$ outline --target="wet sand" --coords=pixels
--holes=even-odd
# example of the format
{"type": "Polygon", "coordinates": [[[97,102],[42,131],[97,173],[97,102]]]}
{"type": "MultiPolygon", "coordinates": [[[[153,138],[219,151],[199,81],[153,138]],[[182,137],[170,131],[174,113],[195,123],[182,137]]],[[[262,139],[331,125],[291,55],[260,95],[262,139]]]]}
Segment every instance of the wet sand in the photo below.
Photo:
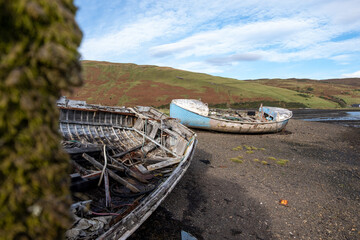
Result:
{"type": "Polygon", "coordinates": [[[128,239],[181,239],[181,229],[200,239],[360,239],[360,129],[324,123],[290,120],[285,132],[275,134],[255,135],[245,135],[218,133],[195,130],[199,141],[193,161],[188,171],[173,191],[148,220],[128,239]],[[231,149],[245,145],[259,148],[248,154],[246,149],[235,151],[231,149]],[[289,160],[283,167],[268,157],[289,160]],[[230,158],[242,156],[243,163],[232,162],[230,158]],[[280,199],[288,199],[288,205],[284,206],[279,204],[280,199]]]}

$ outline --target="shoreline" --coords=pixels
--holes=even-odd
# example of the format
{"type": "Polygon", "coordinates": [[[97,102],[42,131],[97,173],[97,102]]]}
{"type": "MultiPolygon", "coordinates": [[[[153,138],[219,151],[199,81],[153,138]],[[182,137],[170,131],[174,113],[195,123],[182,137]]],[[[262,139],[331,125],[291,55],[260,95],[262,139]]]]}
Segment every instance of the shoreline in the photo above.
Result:
{"type": "Polygon", "coordinates": [[[331,116],[342,116],[346,115],[346,112],[360,112],[360,108],[352,108],[350,109],[289,109],[293,112],[294,116],[293,118],[296,119],[300,119],[304,116],[308,115],[313,116],[311,115],[319,116],[317,115],[324,116],[324,114],[328,114],[331,116]]]}
{"type": "Polygon", "coordinates": [[[293,115],[293,119],[298,119],[307,121],[327,123],[340,125],[348,127],[360,128],[360,109],[358,110],[327,110],[305,109],[303,110],[297,110],[293,111],[294,117],[293,115]]]}

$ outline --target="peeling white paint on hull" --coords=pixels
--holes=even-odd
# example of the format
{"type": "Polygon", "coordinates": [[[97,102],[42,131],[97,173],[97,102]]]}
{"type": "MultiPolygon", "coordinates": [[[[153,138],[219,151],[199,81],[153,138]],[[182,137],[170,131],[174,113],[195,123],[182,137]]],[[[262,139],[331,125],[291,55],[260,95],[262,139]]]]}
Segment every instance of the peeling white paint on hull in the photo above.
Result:
{"type": "Polygon", "coordinates": [[[292,115],[292,111],[282,108],[269,107],[261,106],[258,111],[223,110],[215,109],[209,109],[207,105],[198,100],[184,99],[174,99],[170,105],[170,117],[180,119],[181,123],[189,127],[194,128],[210,130],[222,132],[241,133],[265,133],[278,132],[284,129],[292,115]]]}

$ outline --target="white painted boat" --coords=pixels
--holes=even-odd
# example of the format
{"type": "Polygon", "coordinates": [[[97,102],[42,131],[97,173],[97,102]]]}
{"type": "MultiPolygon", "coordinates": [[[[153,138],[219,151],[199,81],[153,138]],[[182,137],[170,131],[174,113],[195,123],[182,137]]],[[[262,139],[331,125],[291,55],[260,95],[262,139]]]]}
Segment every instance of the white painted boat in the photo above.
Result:
{"type": "Polygon", "coordinates": [[[180,119],[181,123],[188,127],[222,132],[241,133],[265,133],[278,132],[283,130],[292,116],[292,111],[283,108],[260,106],[259,111],[239,110],[231,110],[209,109],[208,105],[198,100],[188,99],[173,99],[170,105],[170,117],[180,119]]]}
{"type": "Polygon", "coordinates": [[[82,101],[76,101],[63,98],[58,101],[58,106],[60,110],[60,131],[63,136],[63,147],[70,154],[73,167],[71,189],[74,203],[71,208],[75,219],[73,226],[66,233],[67,239],[126,239],[150,216],[177,184],[188,168],[196,147],[197,142],[195,133],[175,120],[151,107],[136,107],[132,108],[92,105],[82,101]]]}

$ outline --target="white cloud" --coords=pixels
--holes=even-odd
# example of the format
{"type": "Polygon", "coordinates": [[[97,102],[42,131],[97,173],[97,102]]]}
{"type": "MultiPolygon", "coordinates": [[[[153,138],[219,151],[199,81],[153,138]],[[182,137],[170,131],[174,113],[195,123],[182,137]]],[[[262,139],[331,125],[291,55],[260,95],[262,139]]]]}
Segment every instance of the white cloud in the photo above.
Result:
{"type": "Polygon", "coordinates": [[[194,62],[190,62],[182,64],[177,64],[174,66],[175,68],[190,71],[197,72],[210,73],[208,74],[215,73],[220,73],[224,71],[222,69],[206,63],[198,61],[199,62],[195,61],[194,62]]]}
{"type": "Polygon", "coordinates": [[[341,25],[345,27],[354,27],[354,24],[359,26],[360,22],[360,2],[357,0],[345,0],[341,1],[328,1],[320,2],[316,8],[313,8],[312,13],[318,14],[321,16],[325,16],[332,24],[341,25]]]}
{"type": "Polygon", "coordinates": [[[350,64],[350,63],[353,59],[357,59],[356,53],[355,55],[350,53],[351,54],[341,54],[331,57],[330,59],[336,62],[337,64],[346,65],[350,64]]]}
{"type": "Polygon", "coordinates": [[[81,51],[84,55],[84,59],[102,59],[106,58],[110,56],[120,56],[128,51],[134,50],[140,46],[145,42],[149,42],[155,38],[162,36],[166,32],[171,32],[172,24],[172,19],[168,18],[165,20],[158,16],[154,16],[154,17],[143,19],[130,25],[125,26],[124,28],[114,32],[99,37],[88,39],[86,40],[81,47],[81,51]]]}
{"type": "Polygon", "coordinates": [[[169,3],[168,1],[153,1],[149,0],[135,4],[131,7],[142,9],[143,13],[139,13],[133,17],[136,22],[123,26],[121,18],[115,18],[111,24],[112,32],[85,40],[80,50],[86,59],[106,58],[108,56],[115,56],[119,57],[135,49],[141,49],[145,52],[144,45],[150,46],[149,53],[155,57],[162,57],[172,55],[178,58],[183,58],[191,56],[205,56],[231,54],[240,54],[251,51],[262,51],[266,48],[271,49],[280,54],[289,51],[298,52],[306,48],[329,41],[347,31],[354,30],[360,23],[360,7],[358,2],[350,0],[338,1],[306,1],[305,3],[297,1],[282,1],[270,0],[266,2],[258,1],[227,1],[223,4],[216,1],[177,1],[169,3]],[[219,22],[229,21],[229,24],[219,24],[219,22]],[[154,41],[162,39],[161,43],[154,41]],[[196,31],[202,29],[200,33],[196,31]]]}
{"type": "Polygon", "coordinates": [[[360,71],[357,71],[357,72],[345,74],[342,74],[342,77],[349,78],[360,78],[360,71]]]}
{"type": "Polygon", "coordinates": [[[295,61],[309,60],[320,59],[327,59],[340,60],[340,59],[344,60],[346,54],[347,60],[356,59],[357,56],[351,53],[360,52],[360,38],[356,38],[339,42],[331,42],[329,41],[317,43],[305,48],[294,51],[290,51],[288,52],[281,49],[275,49],[264,51],[258,51],[257,53],[263,56],[263,59],[274,62],[295,61]],[[343,57],[339,57],[340,54],[343,57]]]}
{"type": "Polygon", "coordinates": [[[311,21],[306,21],[294,19],[281,19],[279,20],[238,25],[227,26],[221,29],[199,33],[174,43],[160,45],[151,48],[150,51],[154,56],[163,56],[166,54],[175,54],[179,57],[198,56],[203,56],[217,54],[223,54],[231,52],[246,52],[274,45],[280,45],[285,48],[304,46],[311,44],[313,42],[305,38],[302,42],[298,40],[299,35],[306,32],[312,25],[311,21]]]}
{"type": "MultiPolygon", "coordinates": [[[[85,36],[80,50],[83,55],[83,59],[104,60],[122,62],[132,62],[140,64],[154,64],[160,61],[166,66],[176,67],[187,70],[214,73],[224,72],[238,63],[245,61],[253,63],[257,61],[284,63],[320,59],[332,60],[336,64],[351,64],[360,57],[360,0],[311,0],[307,1],[289,0],[285,1],[275,0],[238,0],[228,1],[200,0],[196,1],[184,0],[140,0],[120,2],[111,1],[111,10],[108,4],[99,4],[95,7],[101,9],[106,6],[106,10],[98,12],[92,8],[93,14],[96,19],[96,26],[91,26],[91,20],[93,16],[79,19],[86,20],[85,36]]],[[[79,5],[88,3],[83,0],[76,0],[79,5]]],[[[85,9],[79,13],[88,14],[85,9]]]]}

